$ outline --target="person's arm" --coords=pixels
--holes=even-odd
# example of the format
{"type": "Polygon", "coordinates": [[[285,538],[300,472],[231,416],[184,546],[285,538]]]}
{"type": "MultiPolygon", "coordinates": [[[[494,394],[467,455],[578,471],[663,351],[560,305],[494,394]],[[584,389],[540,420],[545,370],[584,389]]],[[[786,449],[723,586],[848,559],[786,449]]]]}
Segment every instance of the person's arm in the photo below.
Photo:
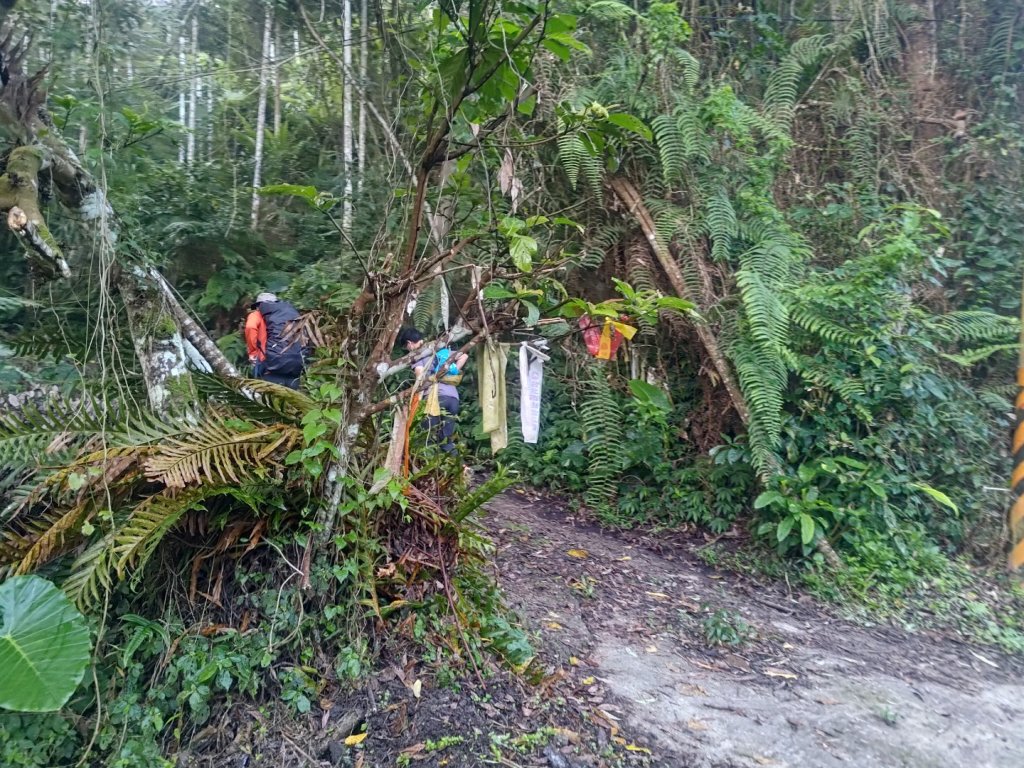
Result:
{"type": "Polygon", "coordinates": [[[468,354],[462,352],[455,361],[455,365],[460,373],[463,372],[465,366],[468,361],[468,354]]]}
{"type": "Polygon", "coordinates": [[[251,311],[247,317],[244,332],[249,360],[254,363],[265,359],[265,325],[260,311],[251,311]]]}

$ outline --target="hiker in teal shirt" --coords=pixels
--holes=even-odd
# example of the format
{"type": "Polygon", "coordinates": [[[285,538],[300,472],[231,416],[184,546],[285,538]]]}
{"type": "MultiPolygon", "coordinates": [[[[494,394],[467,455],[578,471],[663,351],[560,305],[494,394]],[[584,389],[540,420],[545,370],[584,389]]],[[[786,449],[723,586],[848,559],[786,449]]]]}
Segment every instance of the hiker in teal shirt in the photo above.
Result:
{"type": "MultiPolygon", "coordinates": [[[[454,442],[456,422],[460,409],[460,399],[456,384],[468,359],[468,355],[462,354],[453,359],[450,349],[444,348],[434,353],[426,353],[421,357],[415,359],[412,366],[417,378],[425,370],[431,380],[441,374],[437,381],[439,401],[442,412],[440,416],[427,416],[428,431],[430,435],[429,444],[437,444],[445,453],[453,454],[457,451],[454,442]],[[443,368],[448,369],[442,374],[443,368]]],[[[407,352],[414,352],[424,344],[423,334],[413,326],[401,329],[397,341],[407,352]]],[[[429,380],[422,391],[423,396],[427,396],[434,382],[429,380]]]]}

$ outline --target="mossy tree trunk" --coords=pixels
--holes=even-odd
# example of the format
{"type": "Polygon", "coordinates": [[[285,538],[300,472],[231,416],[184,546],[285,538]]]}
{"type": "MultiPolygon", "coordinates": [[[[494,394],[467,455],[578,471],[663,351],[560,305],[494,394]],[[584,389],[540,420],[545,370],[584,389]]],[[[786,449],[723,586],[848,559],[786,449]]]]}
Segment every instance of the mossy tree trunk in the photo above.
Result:
{"type": "MultiPolygon", "coordinates": [[[[28,78],[21,68],[28,48],[26,39],[12,42],[14,35],[8,35],[0,46],[0,60],[5,68],[6,78],[0,86],[0,124],[21,143],[9,155],[6,171],[0,178],[0,212],[7,212],[8,225],[25,246],[27,256],[50,277],[70,277],[71,269],[41,214],[39,198],[39,177],[42,172],[49,174],[58,200],[77,219],[97,228],[100,244],[119,265],[113,284],[107,287],[119,291],[126,306],[132,338],[151,407],[160,415],[174,410],[183,412],[194,406],[195,394],[186,356],[185,344],[177,316],[188,316],[155,270],[142,263],[142,259],[117,247],[119,221],[102,190],[54,125],[43,106],[40,74],[28,78]]],[[[235,372],[197,324],[190,324],[192,343],[215,370],[230,374],[235,372]]]]}

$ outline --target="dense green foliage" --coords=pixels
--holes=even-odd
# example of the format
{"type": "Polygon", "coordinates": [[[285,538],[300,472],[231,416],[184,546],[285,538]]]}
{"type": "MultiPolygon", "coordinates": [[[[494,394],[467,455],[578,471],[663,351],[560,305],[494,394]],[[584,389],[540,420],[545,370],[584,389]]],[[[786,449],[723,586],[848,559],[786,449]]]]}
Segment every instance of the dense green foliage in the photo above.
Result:
{"type": "MultiPolygon", "coordinates": [[[[713,2],[377,2],[345,32],[338,0],[322,6],[230,0],[189,4],[99,0],[23,10],[19,23],[38,31],[30,65],[50,61],[49,114],[112,200],[121,232],[115,248],[44,190],[45,214],[82,279],[46,284],[17,258],[0,265],[0,394],[56,386],[0,412],[0,575],[42,570],[88,610],[97,641],[93,684],[55,716],[0,715],[0,763],[27,767],[87,760],[113,766],[156,765],[241,702],[278,702],[294,716],[309,712],[324,688],[357,680],[392,638],[414,644],[447,683],[490,656],[521,670],[534,655],[481,566],[490,554],[472,513],[515,479],[569,493],[607,525],[740,531],[795,562],[820,594],[852,594],[866,605],[909,598],[926,583],[963,583],[966,561],[990,564],[1002,556],[1010,399],[1024,237],[1021,4],[982,0],[928,4],[944,23],[919,22],[924,4],[896,2],[770,3],[748,11],[713,2]],[[515,418],[495,477],[471,490],[455,462],[417,449],[408,479],[383,468],[409,376],[378,380],[371,365],[389,356],[399,315],[414,302],[408,319],[430,336],[460,322],[509,342],[542,335],[550,345],[538,445],[523,445],[515,418]],[[300,393],[247,380],[189,373],[173,413],[153,413],[139,362],[138,326],[117,280],[137,262],[158,266],[233,364],[246,365],[239,325],[255,292],[274,289],[306,312],[318,349],[300,393]],[[630,318],[639,332],[611,362],[593,360],[575,326],[579,316],[630,318]],[[927,83],[913,57],[934,48],[939,68],[927,83]]],[[[491,462],[473,398],[464,396],[460,441],[467,461],[491,462]]],[[[983,640],[1014,649],[1021,635],[967,601],[983,640]]],[[[702,627],[711,644],[743,643],[748,627],[716,613],[702,627]]],[[[509,410],[518,410],[515,365],[510,365],[509,410]]],[[[147,333],[178,332],[154,320],[147,333]]]]}

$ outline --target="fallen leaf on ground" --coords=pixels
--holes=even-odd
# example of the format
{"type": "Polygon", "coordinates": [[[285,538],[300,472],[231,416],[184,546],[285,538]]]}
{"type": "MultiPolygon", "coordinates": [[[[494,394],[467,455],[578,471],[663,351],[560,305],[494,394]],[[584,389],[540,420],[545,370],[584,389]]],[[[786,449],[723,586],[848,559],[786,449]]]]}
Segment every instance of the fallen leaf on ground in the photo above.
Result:
{"type": "Polygon", "coordinates": [[[727,665],[735,669],[748,672],[751,671],[751,666],[747,660],[735,654],[726,654],[723,659],[727,665]]]}
{"type": "Polygon", "coordinates": [[[998,669],[999,665],[980,654],[973,651],[970,653],[976,658],[986,664],[994,668],[998,669]]]}
{"type": "Polygon", "coordinates": [[[702,721],[694,719],[690,719],[692,720],[687,721],[687,727],[692,730],[698,731],[702,731],[708,728],[707,724],[702,721]]]}
{"type": "Polygon", "coordinates": [[[346,746],[355,746],[361,744],[367,737],[369,733],[365,732],[360,734],[353,734],[349,736],[343,741],[346,746]]]}
{"type": "Polygon", "coordinates": [[[565,728],[554,728],[556,734],[570,742],[570,743],[575,745],[580,743],[581,737],[578,732],[565,728]]]}
{"type": "Polygon", "coordinates": [[[790,671],[774,668],[767,668],[763,671],[766,676],[787,679],[798,679],[798,675],[790,671]]]}
{"type": "Polygon", "coordinates": [[[662,600],[666,600],[670,599],[669,595],[659,592],[653,592],[647,591],[646,594],[656,599],[662,600]]]}
{"type": "Polygon", "coordinates": [[[401,751],[401,754],[413,755],[422,752],[425,748],[425,744],[421,742],[406,748],[401,751]]]}
{"type": "Polygon", "coordinates": [[[760,755],[752,755],[753,759],[759,764],[768,766],[773,765],[779,765],[779,762],[773,759],[760,755]]]}
{"type": "Polygon", "coordinates": [[[571,549],[566,552],[571,557],[579,559],[585,559],[589,557],[589,553],[585,550],[579,549],[571,549]]]}
{"type": "Polygon", "coordinates": [[[638,752],[650,755],[652,753],[650,749],[633,744],[627,744],[624,748],[628,751],[634,752],[638,752]]]}
{"type": "Polygon", "coordinates": [[[707,695],[705,690],[698,686],[693,684],[681,684],[676,686],[676,690],[686,696],[705,696],[707,695]]]}
{"type": "Polygon", "coordinates": [[[548,622],[545,626],[549,629],[557,631],[563,628],[558,622],[548,622]]]}
{"type": "Polygon", "coordinates": [[[583,685],[587,686],[592,685],[596,682],[596,678],[592,676],[584,678],[581,682],[583,685]]]}
{"type": "Polygon", "coordinates": [[[624,556],[616,559],[618,560],[616,561],[623,562],[631,561],[631,556],[624,556]]]}
{"type": "Polygon", "coordinates": [[[569,664],[572,666],[579,666],[580,662],[578,658],[574,656],[570,656],[569,659],[569,664]]]}
{"type": "Polygon", "coordinates": [[[658,650],[656,646],[652,644],[645,649],[649,653],[657,653],[657,649],[658,650]]]}
{"type": "Polygon", "coordinates": [[[422,681],[418,679],[412,684],[411,688],[415,698],[420,698],[422,687],[422,681]]]}

